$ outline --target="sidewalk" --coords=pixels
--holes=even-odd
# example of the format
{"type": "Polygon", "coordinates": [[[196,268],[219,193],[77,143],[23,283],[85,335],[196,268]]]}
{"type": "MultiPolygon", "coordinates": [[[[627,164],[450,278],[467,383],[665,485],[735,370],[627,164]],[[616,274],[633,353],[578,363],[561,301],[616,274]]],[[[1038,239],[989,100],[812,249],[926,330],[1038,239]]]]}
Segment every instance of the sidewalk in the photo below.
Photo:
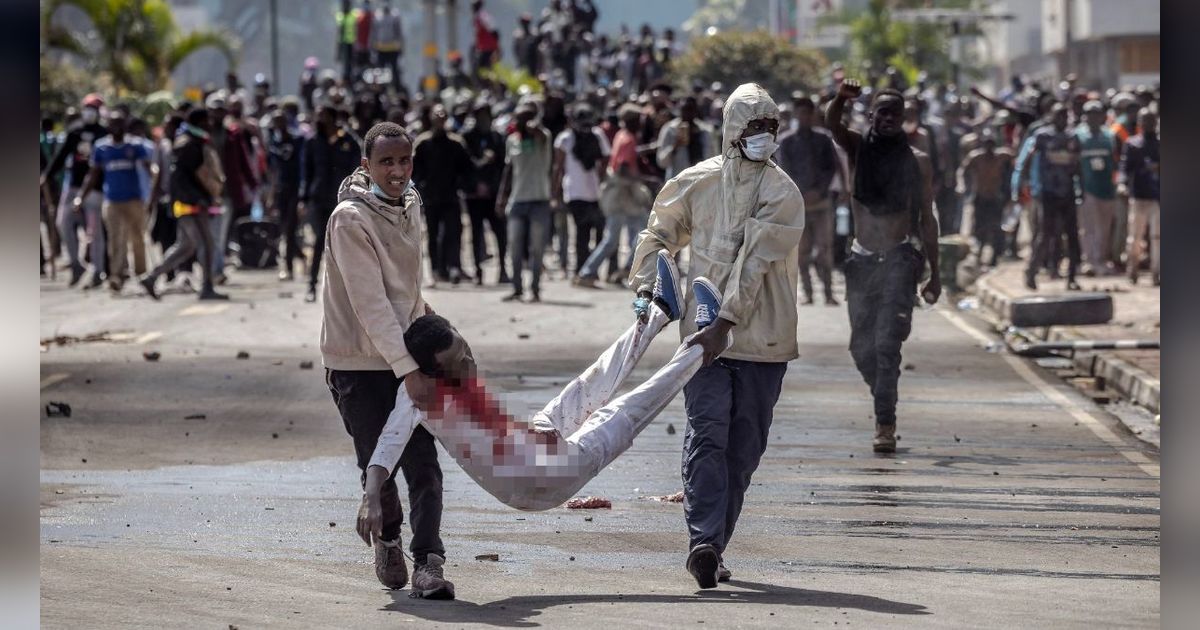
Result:
{"type": "MultiPolygon", "coordinates": [[[[1084,292],[1103,292],[1112,294],[1114,306],[1114,319],[1106,325],[1054,327],[1048,331],[1047,340],[1105,340],[1128,339],[1158,340],[1160,333],[1160,289],[1151,285],[1146,274],[1138,285],[1133,285],[1123,276],[1091,278],[1081,276],[1077,279],[1084,292]]],[[[1103,376],[1121,395],[1159,414],[1160,384],[1160,352],[1155,350],[1118,350],[1076,353],[1076,366],[1093,376],[1103,376]]],[[[1000,263],[997,268],[979,278],[974,289],[982,305],[997,314],[1001,320],[1007,320],[1010,299],[1032,295],[1051,295],[1065,293],[1065,280],[1051,280],[1043,276],[1039,277],[1039,291],[1031,291],[1024,286],[1024,261],[1000,263]]]]}

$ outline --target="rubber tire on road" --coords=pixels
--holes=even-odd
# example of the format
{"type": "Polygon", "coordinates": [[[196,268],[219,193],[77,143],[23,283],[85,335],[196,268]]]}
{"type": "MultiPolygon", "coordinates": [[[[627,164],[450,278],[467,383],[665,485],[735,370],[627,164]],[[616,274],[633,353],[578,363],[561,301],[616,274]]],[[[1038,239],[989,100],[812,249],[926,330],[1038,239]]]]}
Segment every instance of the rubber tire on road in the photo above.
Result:
{"type": "Polygon", "coordinates": [[[1108,323],[1112,319],[1114,311],[1112,296],[1106,293],[1091,292],[1057,295],[1031,296],[1012,299],[1009,306],[1009,319],[1015,327],[1040,327],[1060,325],[1087,325],[1108,323]]]}

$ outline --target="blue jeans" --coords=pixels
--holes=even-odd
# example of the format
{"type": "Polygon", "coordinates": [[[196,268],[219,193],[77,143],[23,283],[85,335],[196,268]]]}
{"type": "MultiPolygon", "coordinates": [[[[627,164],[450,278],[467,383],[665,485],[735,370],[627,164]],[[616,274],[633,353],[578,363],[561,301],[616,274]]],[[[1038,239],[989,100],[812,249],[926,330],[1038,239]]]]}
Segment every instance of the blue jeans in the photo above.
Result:
{"type": "Polygon", "coordinates": [[[746,490],[767,445],[769,430],[788,364],[719,359],[711,365],[700,369],[684,387],[685,405],[688,420],[684,440],[682,470],[684,493],[684,512],[689,534],[689,550],[699,544],[712,544],[718,553],[723,553],[731,538],[741,511],[746,490]]]}
{"type": "Polygon", "coordinates": [[[629,269],[632,264],[632,257],[638,234],[645,225],[646,217],[636,217],[620,214],[607,216],[603,238],[579,270],[578,275],[583,278],[597,279],[599,267],[603,262],[619,250],[621,230],[624,228],[630,251],[630,260],[626,261],[625,269],[629,269]]]}
{"type": "Polygon", "coordinates": [[[522,294],[524,290],[522,274],[527,253],[532,274],[531,290],[535,293],[540,292],[540,281],[543,269],[543,256],[549,236],[552,216],[549,200],[545,201],[527,201],[511,203],[507,212],[507,222],[509,249],[511,257],[512,274],[511,279],[515,294],[522,294]]]}

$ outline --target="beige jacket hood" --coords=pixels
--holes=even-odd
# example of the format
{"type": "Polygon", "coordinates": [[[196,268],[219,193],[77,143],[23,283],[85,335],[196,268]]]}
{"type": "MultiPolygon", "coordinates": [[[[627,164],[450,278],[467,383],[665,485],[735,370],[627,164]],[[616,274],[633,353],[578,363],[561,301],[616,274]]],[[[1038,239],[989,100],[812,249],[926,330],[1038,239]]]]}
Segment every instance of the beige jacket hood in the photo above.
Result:
{"type": "Polygon", "coordinates": [[[338,370],[391,370],[397,376],[402,376],[417,368],[405,345],[402,332],[425,311],[425,303],[421,294],[422,234],[422,204],[419,195],[410,188],[398,206],[390,206],[370,192],[371,182],[365,170],[360,168],[344,180],[339,190],[339,202],[328,222],[322,292],[323,309],[321,348],[324,367],[338,370]]]}
{"type": "Polygon", "coordinates": [[[756,84],[742,84],[725,101],[720,154],[683,171],[665,185],[657,197],[647,227],[640,236],[631,277],[634,290],[651,290],[656,272],[656,252],[664,248],[672,255],[688,245],[691,253],[681,334],[685,337],[695,331],[695,301],[690,282],[700,275],[712,280],[724,294],[720,316],[734,323],[732,347],[721,356],[735,359],[766,362],[790,361],[798,356],[796,307],[798,275],[796,251],[804,225],[804,203],[797,187],[772,158],[759,163],[745,158],[736,142],[752,119],[778,117],[778,108],[765,89],[756,84]]]}

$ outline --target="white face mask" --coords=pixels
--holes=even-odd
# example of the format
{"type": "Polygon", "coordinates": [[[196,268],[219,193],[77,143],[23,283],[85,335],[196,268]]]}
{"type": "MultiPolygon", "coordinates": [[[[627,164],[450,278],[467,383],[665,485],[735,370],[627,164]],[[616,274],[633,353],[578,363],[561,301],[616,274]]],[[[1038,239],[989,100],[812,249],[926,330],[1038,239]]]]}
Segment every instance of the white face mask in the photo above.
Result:
{"type": "Polygon", "coordinates": [[[753,161],[760,162],[765,161],[773,155],[778,147],[773,134],[764,132],[756,135],[741,139],[742,150],[746,158],[753,161]]]}
{"type": "Polygon", "coordinates": [[[92,124],[97,122],[99,117],[99,112],[95,109],[91,107],[87,107],[82,110],[81,115],[81,119],[84,124],[92,124]]]}

